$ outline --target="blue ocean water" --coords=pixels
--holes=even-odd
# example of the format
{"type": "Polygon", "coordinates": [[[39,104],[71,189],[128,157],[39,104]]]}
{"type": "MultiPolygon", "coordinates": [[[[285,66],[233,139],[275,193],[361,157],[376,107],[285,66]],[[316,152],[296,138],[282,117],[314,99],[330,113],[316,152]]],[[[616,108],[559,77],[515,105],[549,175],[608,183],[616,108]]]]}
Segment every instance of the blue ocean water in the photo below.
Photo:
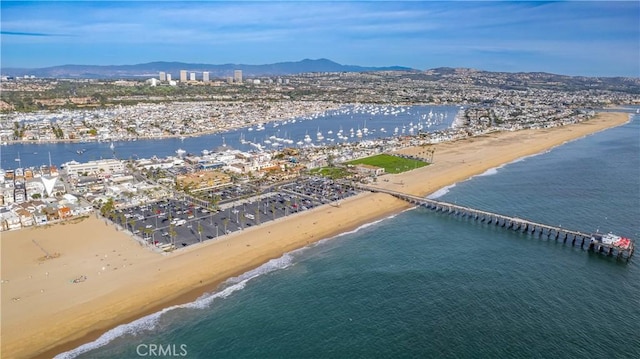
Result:
{"type": "MultiPolygon", "coordinates": [[[[176,307],[118,328],[62,357],[95,358],[128,358],[148,356],[152,344],[172,349],[169,354],[191,358],[640,358],[640,258],[637,253],[628,264],[565,245],[417,208],[284,256],[227,283],[221,289],[187,305],[176,307]]],[[[440,199],[583,231],[610,231],[640,240],[640,117],[636,115],[631,123],[565,144],[542,154],[522,159],[448,188],[440,199]]]]}

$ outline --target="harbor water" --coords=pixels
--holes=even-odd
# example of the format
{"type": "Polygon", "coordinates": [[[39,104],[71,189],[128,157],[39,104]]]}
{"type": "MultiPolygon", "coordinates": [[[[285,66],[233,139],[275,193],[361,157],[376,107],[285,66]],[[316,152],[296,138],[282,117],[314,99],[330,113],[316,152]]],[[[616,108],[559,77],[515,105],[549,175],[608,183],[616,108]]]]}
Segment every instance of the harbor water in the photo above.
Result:
{"type": "Polygon", "coordinates": [[[459,110],[458,106],[401,106],[349,105],[337,110],[329,111],[316,116],[302,117],[269,123],[260,128],[256,126],[246,127],[224,132],[194,137],[176,137],[150,140],[120,141],[15,144],[0,146],[0,168],[4,169],[48,165],[50,154],[52,163],[57,166],[73,160],[80,162],[110,158],[129,159],[175,156],[178,149],[198,155],[204,150],[211,151],[228,148],[246,151],[267,150],[288,147],[327,145],[385,138],[389,138],[395,135],[405,135],[416,134],[420,131],[431,132],[450,128],[459,110]]]}
{"type": "MultiPolygon", "coordinates": [[[[192,303],[169,309],[112,330],[95,341],[59,356],[65,358],[132,358],[147,353],[151,345],[170,347],[172,355],[193,358],[626,358],[640,357],[640,309],[640,258],[636,254],[628,264],[559,243],[416,208],[281,257],[224,284],[217,292],[207,294],[192,303]]],[[[640,236],[640,117],[636,115],[630,123],[573,141],[543,153],[492,170],[439,192],[439,199],[587,232],[612,232],[638,240],[640,236]]]]}

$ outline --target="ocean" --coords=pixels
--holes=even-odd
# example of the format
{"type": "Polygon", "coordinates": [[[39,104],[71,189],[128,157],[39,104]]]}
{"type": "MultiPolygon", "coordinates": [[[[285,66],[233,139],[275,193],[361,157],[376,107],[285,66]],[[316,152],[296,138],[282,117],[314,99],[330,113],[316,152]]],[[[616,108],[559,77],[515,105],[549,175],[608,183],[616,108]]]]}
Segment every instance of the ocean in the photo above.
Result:
{"type": "MultiPolygon", "coordinates": [[[[154,357],[217,358],[633,358],[640,357],[640,258],[638,253],[627,263],[554,242],[417,208],[287,254],[241,276],[227,281],[220,289],[186,305],[174,307],[117,328],[59,358],[121,358],[154,357]]],[[[587,232],[612,232],[640,240],[640,116],[635,115],[630,123],[576,140],[542,153],[510,163],[440,191],[437,195],[443,200],[587,232]]]]}

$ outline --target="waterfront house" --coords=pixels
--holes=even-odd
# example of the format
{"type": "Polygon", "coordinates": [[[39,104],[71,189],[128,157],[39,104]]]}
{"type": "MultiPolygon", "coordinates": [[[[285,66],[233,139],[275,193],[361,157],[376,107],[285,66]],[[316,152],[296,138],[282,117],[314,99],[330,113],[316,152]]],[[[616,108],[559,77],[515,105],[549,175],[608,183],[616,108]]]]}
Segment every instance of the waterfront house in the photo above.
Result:
{"type": "Polygon", "coordinates": [[[42,210],[43,214],[47,217],[47,221],[49,222],[54,221],[60,219],[58,208],[53,206],[48,206],[42,210]]]}
{"type": "Polygon", "coordinates": [[[33,214],[34,224],[37,225],[44,225],[48,223],[47,215],[42,211],[37,211],[33,214]]]}
{"type": "Polygon", "coordinates": [[[2,231],[13,230],[21,228],[20,217],[15,213],[11,211],[6,211],[4,212],[0,212],[0,227],[2,231]]]}
{"type": "Polygon", "coordinates": [[[33,214],[30,212],[22,208],[18,208],[14,211],[19,218],[22,227],[28,227],[34,225],[34,221],[33,214]]]}
{"type": "Polygon", "coordinates": [[[73,215],[70,207],[68,206],[62,206],[58,208],[58,218],[62,219],[66,219],[72,217],[73,215]]]}

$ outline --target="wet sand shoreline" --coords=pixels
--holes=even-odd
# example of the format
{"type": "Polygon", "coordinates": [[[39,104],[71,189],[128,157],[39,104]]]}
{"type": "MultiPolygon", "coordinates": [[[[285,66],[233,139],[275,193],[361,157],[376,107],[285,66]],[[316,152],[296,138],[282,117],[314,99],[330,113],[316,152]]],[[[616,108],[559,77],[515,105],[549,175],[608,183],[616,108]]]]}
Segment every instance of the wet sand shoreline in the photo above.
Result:
{"type": "MultiPolygon", "coordinates": [[[[94,340],[108,329],[158,311],[169,306],[192,301],[204,293],[213,291],[228,278],[239,275],[283,254],[400,212],[410,207],[407,203],[382,193],[364,193],[342,201],[340,207],[325,206],[266,223],[226,237],[162,256],[141,247],[122,232],[94,217],[76,225],[58,226],[46,229],[25,230],[2,234],[2,353],[8,357],[49,357],[94,340]],[[43,246],[60,251],[61,257],[38,264],[33,259],[42,254],[30,243],[32,238],[42,237],[45,230],[47,239],[41,239],[43,246]],[[83,283],[69,284],[68,279],[84,273],[89,278],[83,283]],[[101,270],[107,260],[118,266],[118,270],[101,270]],[[90,239],[83,239],[83,233],[91,233],[90,239]],[[18,296],[20,301],[11,301],[18,296]]],[[[382,176],[375,185],[416,195],[425,195],[503,164],[556,147],[564,143],[610,127],[621,125],[628,121],[628,114],[606,113],[586,122],[552,129],[498,133],[434,145],[436,150],[433,164],[410,172],[382,176]]],[[[420,155],[424,148],[401,149],[402,154],[420,155]]]]}

